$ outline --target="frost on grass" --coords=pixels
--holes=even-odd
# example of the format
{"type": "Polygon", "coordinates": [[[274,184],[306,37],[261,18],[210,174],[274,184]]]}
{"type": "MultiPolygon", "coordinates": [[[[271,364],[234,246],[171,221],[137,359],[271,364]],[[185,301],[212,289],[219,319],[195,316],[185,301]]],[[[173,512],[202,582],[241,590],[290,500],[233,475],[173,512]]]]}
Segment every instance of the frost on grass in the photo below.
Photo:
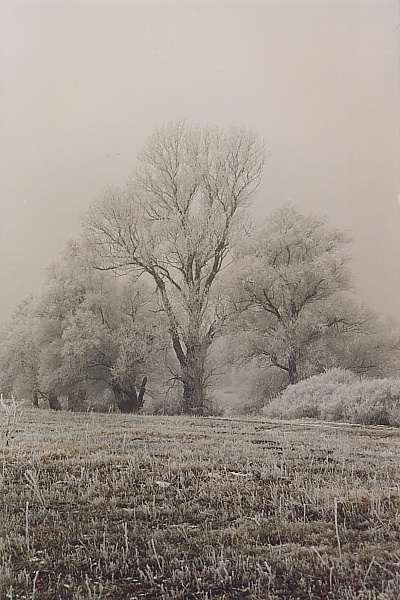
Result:
{"type": "Polygon", "coordinates": [[[399,464],[400,432],[395,429],[297,422],[293,424],[268,421],[53,413],[28,409],[23,414],[12,446],[2,448],[4,465],[0,512],[0,597],[74,600],[100,598],[189,599],[310,599],[315,598],[395,600],[400,596],[399,564],[400,514],[399,464]]]}

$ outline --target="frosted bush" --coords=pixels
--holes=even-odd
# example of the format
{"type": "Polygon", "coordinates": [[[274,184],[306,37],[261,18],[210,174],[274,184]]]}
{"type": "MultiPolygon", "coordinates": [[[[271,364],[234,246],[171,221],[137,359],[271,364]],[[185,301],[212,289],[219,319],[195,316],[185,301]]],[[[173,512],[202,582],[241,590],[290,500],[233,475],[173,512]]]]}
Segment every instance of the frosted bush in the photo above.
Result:
{"type": "Polygon", "coordinates": [[[285,390],[263,409],[263,413],[267,416],[291,419],[296,418],[326,418],[325,413],[329,407],[328,413],[336,416],[335,420],[340,420],[342,412],[340,397],[337,396],[338,388],[354,383],[358,381],[357,376],[352,372],[336,368],[328,371],[322,374],[313,376],[294,385],[288,386],[285,390]]]}
{"type": "Polygon", "coordinates": [[[300,418],[312,418],[335,421],[344,421],[365,424],[400,426],[400,380],[394,379],[360,379],[353,373],[338,369],[333,369],[325,373],[309,378],[287,388],[267,406],[263,410],[263,414],[267,416],[287,419],[300,418]]]}
{"type": "Polygon", "coordinates": [[[382,425],[389,425],[400,426],[400,380],[388,378],[385,379],[363,380],[353,387],[350,402],[351,421],[359,423],[382,425]]]}

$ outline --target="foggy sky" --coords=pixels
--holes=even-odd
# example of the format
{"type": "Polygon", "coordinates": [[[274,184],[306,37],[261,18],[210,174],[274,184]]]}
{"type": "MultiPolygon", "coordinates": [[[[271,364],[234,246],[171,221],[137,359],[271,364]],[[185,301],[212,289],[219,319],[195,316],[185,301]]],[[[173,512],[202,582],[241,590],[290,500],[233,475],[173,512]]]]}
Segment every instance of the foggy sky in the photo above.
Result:
{"type": "Polygon", "coordinates": [[[58,259],[66,241],[79,234],[81,217],[107,184],[123,185],[134,166],[138,151],[155,128],[172,120],[183,119],[201,124],[213,123],[223,126],[233,123],[257,129],[266,140],[269,156],[252,214],[262,217],[290,198],[302,210],[326,213],[331,224],[352,229],[354,238],[352,267],[361,299],[380,312],[400,316],[399,98],[399,5],[397,0],[141,0],[134,1],[70,0],[0,0],[0,319],[8,319],[17,303],[30,293],[39,293],[49,263],[58,259]]]}

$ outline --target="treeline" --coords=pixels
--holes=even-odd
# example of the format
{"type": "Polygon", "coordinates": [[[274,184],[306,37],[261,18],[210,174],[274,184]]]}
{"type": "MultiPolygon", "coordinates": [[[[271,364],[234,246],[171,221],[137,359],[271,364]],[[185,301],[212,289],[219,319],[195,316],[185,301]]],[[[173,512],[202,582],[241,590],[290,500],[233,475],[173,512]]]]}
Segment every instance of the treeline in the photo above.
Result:
{"type": "Polygon", "coordinates": [[[174,411],[190,414],[207,414],[213,411],[211,388],[217,373],[224,367],[246,367],[255,375],[250,401],[271,398],[288,385],[335,367],[378,378],[398,374],[400,337],[396,323],[382,320],[355,298],[349,264],[349,234],[329,226],[321,216],[301,214],[294,205],[287,204],[262,223],[252,224],[249,203],[260,182],[265,155],[263,144],[256,133],[242,129],[199,128],[177,123],[155,131],[140,154],[137,168],[124,188],[109,189],[92,205],[83,223],[81,238],[68,245],[61,260],[50,267],[41,295],[23,302],[4,326],[0,346],[0,391],[60,410],[63,402],[69,410],[104,409],[115,405],[121,412],[139,412],[150,398],[155,410],[167,395],[174,411]]]}

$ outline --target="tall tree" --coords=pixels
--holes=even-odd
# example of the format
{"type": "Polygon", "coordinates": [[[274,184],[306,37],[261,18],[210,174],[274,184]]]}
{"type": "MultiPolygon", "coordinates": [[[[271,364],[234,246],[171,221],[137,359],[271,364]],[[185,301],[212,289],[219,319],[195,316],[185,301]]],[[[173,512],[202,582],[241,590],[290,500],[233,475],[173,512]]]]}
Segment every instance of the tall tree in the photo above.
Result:
{"type": "Polygon", "coordinates": [[[310,373],[323,369],[330,353],[332,340],[338,336],[350,336],[365,331],[369,318],[368,313],[357,305],[349,293],[352,287],[350,273],[347,265],[349,257],[346,248],[350,241],[347,233],[327,226],[324,217],[303,215],[290,203],[279,210],[243,244],[234,266],[227,275],[226,287],[239,319],[235,326],[236,342],[231,346],[236,349],[242,360],[256,359],[267,366],[274,366],[287,374],[288,382],[292,384],[310,373]]]}
{"type": "Polygon", "coordinates": [[[122,272],[133,271],[150,276],[155,283],[161,305],[168,319],[170,336],[179,367],[175,376],[183,383],[182,411],[188,413],[204,409],[206,404],[207,356],[221,321],[211,297],[214,284],[235,241],[240,225],[245,217],[244,209],[260,181],[264,159],[263,144],[254,132],[234,127],[226,131],[210,127],[203,129],[178,123],[156,130],[144,146],[139,156],[139,166],[123,189],[108,189],[101,200],[93,205],[86,219],[86,229],[93,247],[97,253],[97,267],[122,272]]]}

